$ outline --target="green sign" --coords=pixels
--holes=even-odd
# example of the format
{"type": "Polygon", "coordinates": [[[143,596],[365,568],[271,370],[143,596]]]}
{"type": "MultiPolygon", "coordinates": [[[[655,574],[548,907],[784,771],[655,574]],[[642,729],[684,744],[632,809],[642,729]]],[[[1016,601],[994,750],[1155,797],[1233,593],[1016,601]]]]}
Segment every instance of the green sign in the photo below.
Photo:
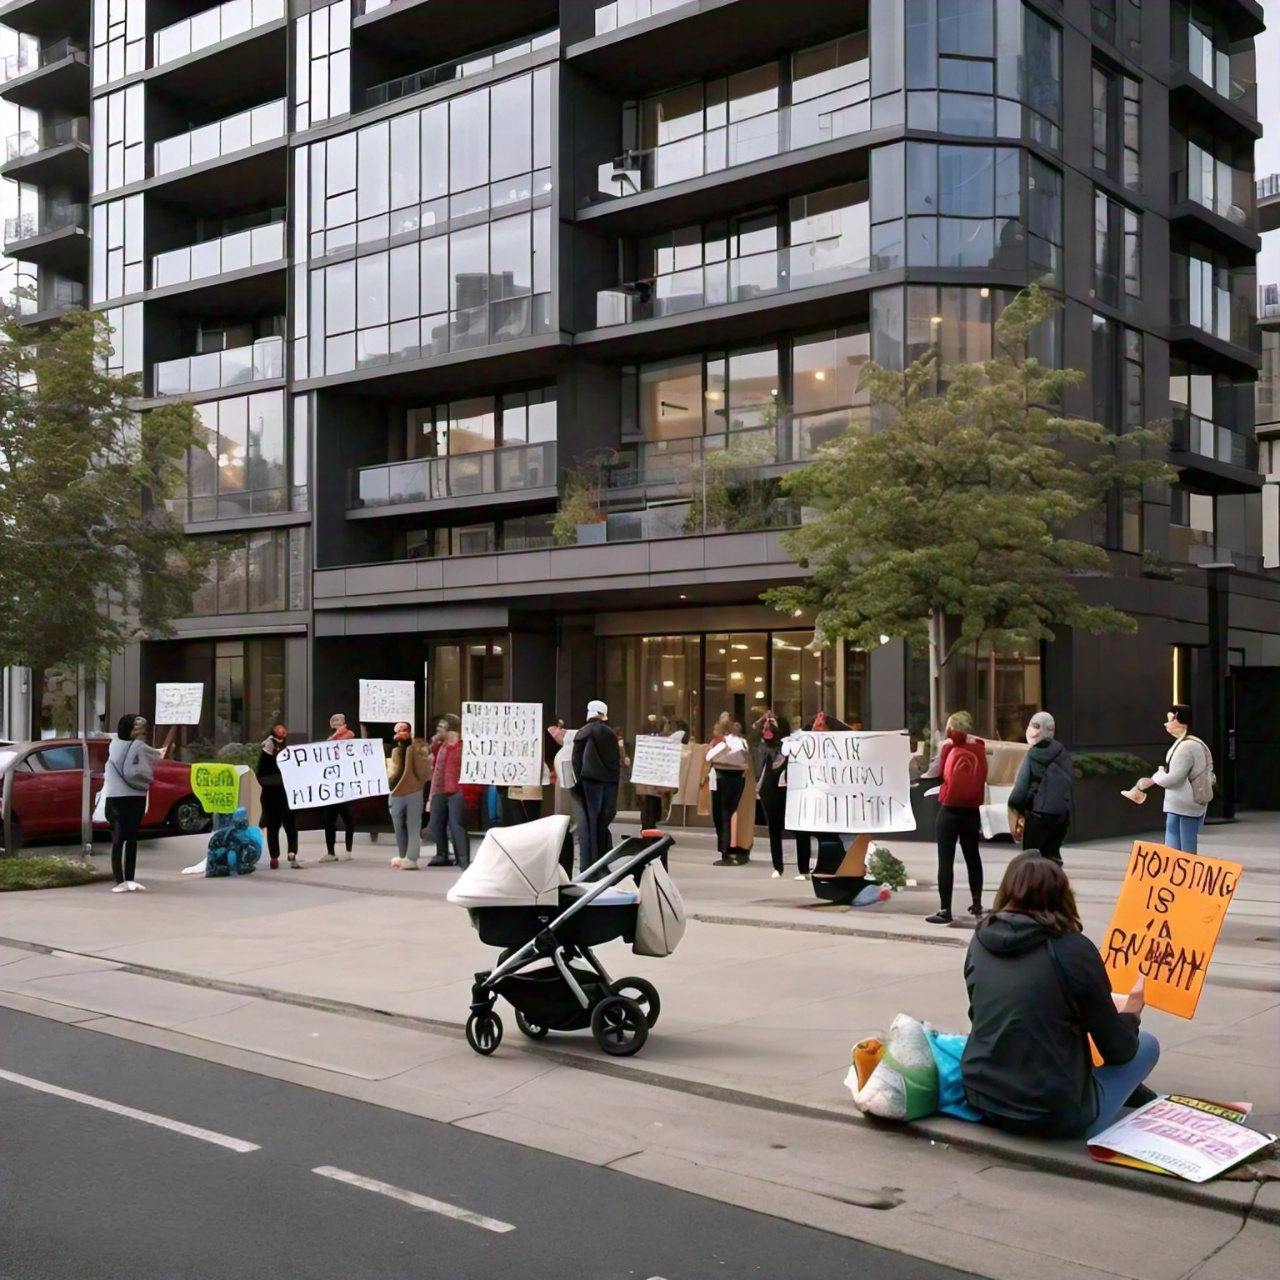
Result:
{"type": "Polygon", "coordinates": [[[206,812],[213,813],[232,813],[239,805],[240,777],[234,765],[219,763],[199,763],[191,765],[191,780],[192,790],[206,812]]]}

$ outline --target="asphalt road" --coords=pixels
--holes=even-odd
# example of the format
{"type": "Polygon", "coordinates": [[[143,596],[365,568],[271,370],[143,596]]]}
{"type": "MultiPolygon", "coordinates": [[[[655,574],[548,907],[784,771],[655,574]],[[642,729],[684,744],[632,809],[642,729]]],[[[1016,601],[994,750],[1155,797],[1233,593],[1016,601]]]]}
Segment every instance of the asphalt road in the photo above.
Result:
{"type": "Polygon", "coordinates": [[[13,1280],[171,1280],[182,1275],[203,1280],[374,1280],[614,1280],[695,1280],[766,1276],[770,1280],[962,1280],[963,1273],[621,1174],[453,1127],[0,1008],[0,1215],[0,1278],[13,1280]],[[102,1109],[85,1098],[142,1112],[152,1119],[102,1109]],[[36,1083],[84,1097],[37,1089],[36,1083]]]}

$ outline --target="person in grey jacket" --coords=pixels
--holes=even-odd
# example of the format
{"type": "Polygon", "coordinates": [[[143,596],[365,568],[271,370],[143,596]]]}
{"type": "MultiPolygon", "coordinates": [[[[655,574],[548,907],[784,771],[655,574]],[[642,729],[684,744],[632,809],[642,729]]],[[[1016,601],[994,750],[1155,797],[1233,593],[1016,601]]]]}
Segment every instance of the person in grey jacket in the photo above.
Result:
{"type": "Polygon", "coordinates": [[[1197,853],[1198,837],[1208,806],[1196,800],[1194,781],[1213,771],[1212,756],[1206,744],[1190,733],[1192,720],[1190,706],[1175,703],[1166,713],[1165,730],[1175,741],[1167,753],[1165,765],[1150,776],[1138,780],[1137,789],[1143,793],[1154,785],[1164,789],[1163,811],[1166,817],[1166,846],[1186,853],[1197,853]]]}
{"type": "Polygon", "coordinates": [[[1070,823],[1073,795],[1073,766],[1070,754],[1055,737],[1055,720],[1048,712],[1038,712],[1030,718],[1026,734],[1029,747],[1020,767],[1008,802],[1009,808],[1018,814],[1023,851],[1037,851],[1062,866],[1061,847],[1070,823]]]}
{"type": "Polygon", "coordinates": [[[112,892],[138,891],[146,888],[136,881],[137,837],[146,811],[149,788],[153,780],[155,764],[164,754],[146,743],[148,723],[145,717],[133,713],[122,716],[118,723],[117,738],[110,744],[104,779],[105,815],[112,829],[112,869],[115,882],[112,892]]]}

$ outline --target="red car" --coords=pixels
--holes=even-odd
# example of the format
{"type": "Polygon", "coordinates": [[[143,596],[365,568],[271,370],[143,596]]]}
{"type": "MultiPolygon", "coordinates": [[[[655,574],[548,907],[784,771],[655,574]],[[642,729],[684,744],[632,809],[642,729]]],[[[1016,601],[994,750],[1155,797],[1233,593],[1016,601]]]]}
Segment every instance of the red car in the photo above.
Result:
{"type": "MultiPolygon", "coordinates": [[[[79,839],[82,801],[83,747],[78,739],[52,739],[43,741],[11,744],[0,747],[0,781],[12,773],[12,848],[6,852],[17,853],[26,839],[79,839]]],[[[167,829],[179,834],[195,834],[207,828],[210,819],[191,791],[190,765],[166,760],[158,761],[143,823],[144,830],[167,829]]],[[[88,739],[91,774],[91,805],[101,789],[111,738],[88,739]]],[[[105,822],[94,823],[95,834],[101,835],[109,829],[105,822]]]]}

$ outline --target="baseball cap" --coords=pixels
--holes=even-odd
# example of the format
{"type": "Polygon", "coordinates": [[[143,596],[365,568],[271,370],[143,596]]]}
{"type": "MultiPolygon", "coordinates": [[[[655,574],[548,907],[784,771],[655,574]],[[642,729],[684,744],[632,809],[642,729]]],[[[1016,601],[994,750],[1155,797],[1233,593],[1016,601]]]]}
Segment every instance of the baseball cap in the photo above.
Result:
{"type": "Polygon", "coordinates": [[[593,700],[588,703],[587,710],[588,717],[595,715],[608,715],[608,707],[603,701],[597,700],[593,700]]]}

